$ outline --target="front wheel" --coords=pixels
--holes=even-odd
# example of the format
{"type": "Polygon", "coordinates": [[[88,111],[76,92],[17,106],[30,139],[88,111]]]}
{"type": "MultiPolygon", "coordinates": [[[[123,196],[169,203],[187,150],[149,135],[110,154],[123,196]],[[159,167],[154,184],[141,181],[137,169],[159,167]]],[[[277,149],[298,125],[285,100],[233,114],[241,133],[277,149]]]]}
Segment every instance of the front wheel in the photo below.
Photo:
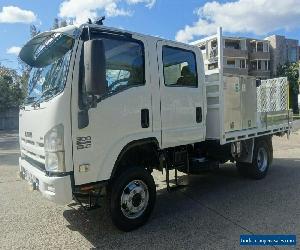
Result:
{"type": "Polygon", "coordinates": [[[113,182],[110,189],[109,198],[109,208],[111,217],[113,222],[116,227],[123,231],[130,231],[135,229],[141,226],[146,223],[150,216],[155,204],[156,196],[156,188],[155,183],[151,174],[146,169],[142,168],[129,168],[117,177],[113,182]]]}
{"type": "Polygon", "coordinates": [[[238,171],[241,175],[245,177],[249,177],[255,179],[261,179],[265,177],[268,171],[270,165],[272,161],[272,149],[269,145],[265,140],[256,141],[253,153],[253,158],[251,163],[247,163],[237,162],[236,166],[237,166],[238,171]]]}

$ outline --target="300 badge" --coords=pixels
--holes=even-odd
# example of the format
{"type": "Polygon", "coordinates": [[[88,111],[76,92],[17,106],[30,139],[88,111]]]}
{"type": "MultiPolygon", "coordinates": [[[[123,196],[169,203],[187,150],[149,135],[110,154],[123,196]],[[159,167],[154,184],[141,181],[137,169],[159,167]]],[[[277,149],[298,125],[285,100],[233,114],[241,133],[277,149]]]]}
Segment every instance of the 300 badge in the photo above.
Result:
{"type": "Polygon", "coordinates": [[[91,136],[88,136],[84,137],[77,137],[77,141],[76,142],[77,148],[78,150],[88,148],[92,147],[91,146],[91,136]]]}

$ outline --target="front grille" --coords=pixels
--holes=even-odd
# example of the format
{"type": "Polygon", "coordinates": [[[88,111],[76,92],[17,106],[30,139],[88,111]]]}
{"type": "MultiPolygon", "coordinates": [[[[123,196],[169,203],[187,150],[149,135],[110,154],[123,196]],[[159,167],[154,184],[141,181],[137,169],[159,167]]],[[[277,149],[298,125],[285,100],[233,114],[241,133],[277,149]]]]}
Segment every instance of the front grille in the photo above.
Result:
{"type": "Polygon", "coordinates": [[[37,162],[44,164],[45,160],[44,144],[41,142],[36,141],[32,140],[29,140],[25,138],[21,138],[21,152],[27,156],[29,158],[37,162]]]}
{"type": "Polygon", "coordinates": [[[25,155],[24,155],[23,159],[36,168],[44,172],[46,172],[45,165],[45,164],[39,162],[33,159],[32,158],[25,155]]]}
{"type": "Polygon", "coordinates": [[[27,144],[33,145],[34,146],[43,148],[44,147],[44,143],[43,142],[35,141],[34,140],[22,137],[21,139],[22,143],[27,144]]]}

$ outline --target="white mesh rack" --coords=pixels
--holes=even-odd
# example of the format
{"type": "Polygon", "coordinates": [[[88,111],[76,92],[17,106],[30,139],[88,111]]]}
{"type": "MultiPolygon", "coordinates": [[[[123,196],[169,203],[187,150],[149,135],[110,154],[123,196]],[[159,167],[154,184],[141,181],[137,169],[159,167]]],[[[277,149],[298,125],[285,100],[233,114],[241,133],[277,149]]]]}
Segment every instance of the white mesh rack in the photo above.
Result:
{"type": "Polygon", "coordinates": [[[288,106],[288,97],[289,93],[288,92],[289,88],[288,87],[288,82],[286,77],[281,77],[279,78],[269,79],[261,81],[261,85],[257,88],[257,111],[260,112],[267,112],[286,111],[289,109],[288,106]]]}

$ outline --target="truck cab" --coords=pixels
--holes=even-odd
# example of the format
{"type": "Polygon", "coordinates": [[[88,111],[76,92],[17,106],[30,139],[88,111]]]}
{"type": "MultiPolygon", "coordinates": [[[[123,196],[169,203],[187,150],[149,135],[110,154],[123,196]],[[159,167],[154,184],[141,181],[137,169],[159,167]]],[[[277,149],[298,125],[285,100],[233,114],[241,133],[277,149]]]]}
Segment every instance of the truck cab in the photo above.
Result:
{"type": "Polygon", "coordinates": [[[188,145],[205,141],[206,128],[205,122],[206,114],[206,104],[204,80],[204,67],[201,52],[197,47],[159,38],[93,24],[84,24],[79,27],[71,26],[39,34],[27,43],[20,52],[20,58],[32,68],[28,85],[28,97],[20,112],[20,140],[21,156],[19,160],[21,176],[28,180],[34,189],[38,190],[47,198],[57,203],[66,204],[77,198],[78,193],[89,193],[98,191],[105,187],[110,197],[110,209],[114,223],[122,230],[131,230],[144,223],[153,209],[155,197],[155,187],[151,173],[153,169],[163,169],[167,157],[177,151],[176,158],[184,158],[188,145]]]}

